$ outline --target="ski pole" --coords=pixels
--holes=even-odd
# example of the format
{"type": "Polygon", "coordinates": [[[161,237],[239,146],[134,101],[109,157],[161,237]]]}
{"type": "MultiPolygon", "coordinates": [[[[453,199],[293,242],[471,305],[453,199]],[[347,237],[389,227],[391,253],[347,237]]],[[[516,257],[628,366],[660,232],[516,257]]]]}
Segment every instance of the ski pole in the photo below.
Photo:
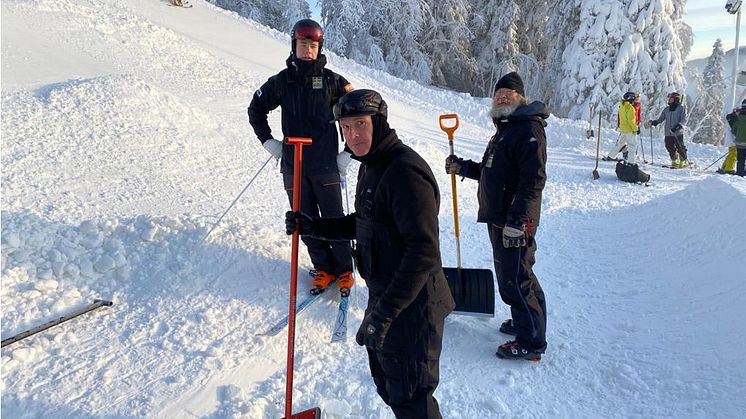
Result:
{"type": "Polygon", "coordinates": [[[599,111],[598,126],[597,137],[596,158],[596,162],[594,170],[592,172],[592,177],[594,181],[600,178],[598,171],[599,157],[600,150],[601,128],[602,113],[603,112],[599,111]]]}
{"type": "Polygon", "coordinates": [[[640,136],[638,136],[638,140],[641,140],[638,142],[640,142],[643,159],[643,162],[646,163],[647,163],[644,150],[644,140],[643,142],[640,138],[640,136]]]}
{"type": "Polygon", "coordinates": [[[220,223],[224,217],[236,203],[253,182],[256,178],[262,171],[273,157],[270,156],[252,178],[248,183],[233,201],[230,205],[219,218],[217,221],[201,240],[200,243],[204,242],[210,235],[220,223]]]}
{"type": "Polygon", "coordinates": [[[110,301],[96,299],[94,302],[80,309],[51,321],[18,334],[3,340],[0,343],[0,347],[4,347],[38,333],[65,322],[103,306],[111,306],[114,304],[110,301]]]}
{"type": "Polygon", "coordinates": [[[651,164],[654,164],[653,145],[653,139],[652,130],[652,126],[649,126],[649,130],[651,147],[651,164]]]}
{"type": "Polygon", "coordinates": [[[705,171],[718,162],[726,156],[728,155],[728,152],[727,152],[714,161],[704,169],[705,171]]]}

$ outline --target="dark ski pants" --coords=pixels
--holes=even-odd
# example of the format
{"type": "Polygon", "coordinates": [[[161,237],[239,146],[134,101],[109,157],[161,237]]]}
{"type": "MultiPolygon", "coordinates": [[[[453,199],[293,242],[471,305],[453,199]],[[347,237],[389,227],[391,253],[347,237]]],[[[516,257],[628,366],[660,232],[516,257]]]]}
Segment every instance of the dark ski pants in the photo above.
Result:
{"type": "Polygon", "coordinates": [[[439,360],[441,351],[445,317],[441,317],[430,322],[422,318],[409,318],[393,322],[382,351],[367,348],[370,370],[379,395],[392,410],[397,419],[442,419],[438,403],[433,394],[439,382],[439,360]]]}
{"type": "MultiPolygon", "coordinates": [[[[330,174],[306,176],[301,176],[301,203],[300,208],[302,212],[312,217],[344,217],[339,173],[330,173],[330,174]]],[[[314,269],[337,275],[345,272],[352,271],[352,256],[349,241],[325,241],[302,235],[301,239],[306,246],[313,265],[314,269]]],[[[293,179],[293,174],[283,174],[284,185],[292,207],[293,179]]]]}
{"type": "Polygon", "coordinates": [[[517,332],[516,339],[522,347],[541,352],[545,351],[547,344],[545,339],[546,325],[546,311],[545,296],[537,278],[532,269],[535,262],[535,254],[537,247],[535,239],[529,235],[527,239],[527,246],[518,248],[505,248],[502,243],[502,228],[490,223],[488,230],[493,250],[494,262],[499,292],[503,301],[510,306],[514,326],[517,332]]]}
{"type": "Polygon", "coordinates": [[[736,174],[740,176],[746,176],[746,148],[737,148],[736,167],[736,174]]]}
{"type": "Polygon", "coordinates": [[[687,155],[687,149],[684,144],[684,140],[683,135],[679,135],[675,136],[665,136],[665,146],[667,150],[672,161],[677,160],[688,160],[687,155]]]}

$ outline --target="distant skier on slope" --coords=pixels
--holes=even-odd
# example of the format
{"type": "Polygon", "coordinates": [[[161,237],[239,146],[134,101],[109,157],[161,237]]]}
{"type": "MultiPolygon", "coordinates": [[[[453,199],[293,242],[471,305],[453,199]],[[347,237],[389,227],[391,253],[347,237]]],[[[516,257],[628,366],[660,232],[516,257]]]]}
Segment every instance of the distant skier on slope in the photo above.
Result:
{"type": "Polygon", "coordinates": [[[433,394],[439,382],[439,366],[445,317],[456,307],[442,269],[439,246],[439,188],[430,167],[414,150],[403,144],[387,121],[387,104],[376,91],[362,89],[346,94],[334,108],[334,118],[338,121],[349,148],[361,163],[355,202],[355,212],[340,218],[317,218],[298,212],[286,213],[286,233],[291,234],[298,228],[302,235],[337,240],[357,240],[356,256],[357,266],[369,289],[369,297],[364,319],[356,335],[356,342],[367,349],[371,374],[379,395],[399,419],[440,419],[439,406],[433,394]]]}
{"type": "MultiPolygon", "coordinates": [[[[325,35],[320,25],[311,19],[302,19],[295,24],[291,33],[291,55],[286,61],[287,68],[272,77],[255,92],[248,110],[249,120],[257,137],[268,152],[277,159],[282,159],[281,168],[285,190],[292,205],[293,173],[293,147],[274,138],[267,119],[268,113],[280,106],[282,111],[282,130],[284,137],[310,137],[314,142],[303,149],[304,159],[302,180],[301,211],[312,216],[338,217],[343,215],[341,182],[352,156],[346,151],[338,152],[338,134],[333,122],[332,107],[340,97],[354,88],[344,77],[325,68],[326,58],[321,52],[325,35]]],[[[326,289],[335,279],[343,293],[348,292],[354,283],[350,243],[342,241],[329,242],[309,237],[302,237],[316,272],[311,293],[319,293],[326,289]]]]}
{"type": "Polygon", "coordinates": [[[684,144],[684,129],[683,125],[686,119],[686,111],[681,101],[681,96],[678,92],[673,92],[668,95],[668,106],[663,109],[658,119],[648,121],[653,127],[665,121],[665,146],[671,159],[671,167],[686,167],[688,164],[687,153],[687,149],[684,144]]]}
{"type": "Polygon", "coordinates": [[[515,340],[499,345],[496,355],[500,358],[539,360],[546,349],[546,311],[545,296],[533,269],[537,247],[535,237],[540,217],[542,193],[546,180],[546,137],[544,129],[549,113],[544,104],[538,101],[528,104],[522,80],[517,73],[513,72],[502,77],[495,86],[491,115],[497,131],[488,143],[481,163],[450,156],[446,160],[446,172],[451,173],[452,167],[458,175],[478,180],[478,222],[486,223],[492,246],[495,271],[501,297],[510,307],[512,318],[505,321],[500,327],[501,332],[515,336],[515,340]]]}
{"type": "Polygon", "coordinates": [[[737,120],[734,125],[735,140],[737,151],[736,175],[741,176],[746,176],[746,99],[741,104],[741,109],[737,120]]]}
{"type": "Polygon", "coordinates": [[[604,160],[617,160],[622,152],[626,161],[633,164],[636,163],[637,157],[638,139],[639,127],[637,121],[637,114],[634,106],[635,96],[635,92],[627,92],[620,103],[618,111],[618,125],[620,132],[620,139],[614,147],[608,154],[608,157],[604,160]]]}

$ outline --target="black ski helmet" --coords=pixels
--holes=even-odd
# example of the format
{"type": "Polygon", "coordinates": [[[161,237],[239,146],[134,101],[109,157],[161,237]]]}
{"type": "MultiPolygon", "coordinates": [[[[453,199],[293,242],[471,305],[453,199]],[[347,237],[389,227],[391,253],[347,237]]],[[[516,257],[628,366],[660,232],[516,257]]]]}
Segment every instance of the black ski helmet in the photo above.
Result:
{"type": "Polygon", "coordinates": [[[319,42],[319,51],[320,53],[323,46],[324,34],[322,27],[315,21],[311,19],[302,19],[295,23],[291,31],[291,49],[294,54],[296,51],[296,39],[309,39],[316,42],[319,42]]]}
{"type": "Polygon", "coordinates": [[[387,105],[378,92],[367,89],[358,89],[350,92],[343,96],[333,107],[334,120],[338,121],[340,118],[367,115],[380,115],[387,119],[387,105]]]}
{"type": "Polygon", "coordinates": [[[630,92],[626,92],[623,96],[623,100],[625,101],[629,101],[630,103],[634,102],[636,96],[635,92],[628,91],[630,92]]]}

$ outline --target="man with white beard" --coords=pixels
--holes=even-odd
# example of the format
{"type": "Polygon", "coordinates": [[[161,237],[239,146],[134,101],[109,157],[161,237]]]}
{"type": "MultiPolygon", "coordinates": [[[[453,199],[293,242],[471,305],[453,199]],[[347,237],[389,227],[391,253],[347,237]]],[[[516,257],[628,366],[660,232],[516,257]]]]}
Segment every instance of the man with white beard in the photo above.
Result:
{"type": "Polygon", "coordinates": [[[493,256],[500,297],[511,308],[511,318],[502,323],[499,332],[515,336],[515,340],[508,341],[498,347],[496,355],[500,358],[539,361],[547,346],[545,338],[546,322],[546,307],[544,293],[532,269],[535,262],[536,243],[535,235],[539,225],[542,193],[546,180],[546,145],[545,126],[549,113],[543,102],[535,101],[529,104],[524,92],[523,82],[517,73],[513,72],[502,77],[496,84],[490,114],[497,131],[490,140],[480,163],[450,155],[446,160],[446,171],[477,180],[479,208],[477,221],[487,224],[493,252],[493,256]]]}

